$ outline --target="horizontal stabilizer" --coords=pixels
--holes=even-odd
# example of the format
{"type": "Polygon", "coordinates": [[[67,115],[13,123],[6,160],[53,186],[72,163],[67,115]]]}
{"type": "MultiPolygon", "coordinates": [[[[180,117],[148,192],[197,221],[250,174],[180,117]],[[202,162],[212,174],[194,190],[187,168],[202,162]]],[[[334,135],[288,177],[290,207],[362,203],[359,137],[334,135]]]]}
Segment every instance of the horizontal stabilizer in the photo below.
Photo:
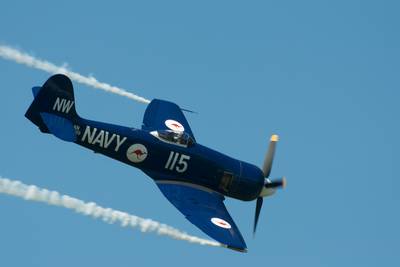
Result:
{"type": "Polygon", "coordinates": [[[43,87],[37,86],[36,86],[32,88],[32,92],[35,99],[41,89],[43,87]]]}
{"type": "Polygon", "coordinates": [[[74,128],[72,122],[67,119],[63,117],[48,113],[44,112],[40,113],[42,119],[44,123],[47,127],[51,134],[65,141],[70,142],[75,142],[76,140],[76,136],[74,128]]]}

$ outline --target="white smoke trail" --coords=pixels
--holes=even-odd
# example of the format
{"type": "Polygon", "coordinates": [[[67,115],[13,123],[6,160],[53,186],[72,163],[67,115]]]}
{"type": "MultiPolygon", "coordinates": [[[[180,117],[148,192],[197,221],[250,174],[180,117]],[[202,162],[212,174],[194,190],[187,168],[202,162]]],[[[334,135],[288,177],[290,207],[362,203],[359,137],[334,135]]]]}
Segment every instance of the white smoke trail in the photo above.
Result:
{"type": "Polygon", "coordinates": [[[146,104],[150,103],[150,100],[134,94],[124,89],[113,86],[109,84],[100,82],[95,78],[91,76],[87,77],[75,72],[69,70],[64,66],[58,66],[50,62],[38,59],[28,54],[6,45],[0,45],[0,57],[21,64],[53,74],[60,73],[67,75],[70,79],[83,84],[99,89],[112,93],[117,94],[142,103],[146,104]]]}
{"type": "Polygon", "coordinates": [[[155,232],[160,235],[165,235],[175,239],[182,240],[202,245],[217,246],[225,246],[217,242],[193,236],[167,225],[148,219],[143,218],[120,211],[109,208],[104,208],[93,202],[86,202],[67,195],[61,195],[56,191],[49,191],[48,189],[40,188],[34,185],[26,185],[19,181],[9,179],[0,177],[0,193],[6,194],[22,198],[26,200],[41,202],[56,206],[62,207],[73,210],[84,215],[91,216],[96,219],[101,219],[106,222],[111,223],[119,223],[123,227],[139,228],[143,232],[155,232]]]}

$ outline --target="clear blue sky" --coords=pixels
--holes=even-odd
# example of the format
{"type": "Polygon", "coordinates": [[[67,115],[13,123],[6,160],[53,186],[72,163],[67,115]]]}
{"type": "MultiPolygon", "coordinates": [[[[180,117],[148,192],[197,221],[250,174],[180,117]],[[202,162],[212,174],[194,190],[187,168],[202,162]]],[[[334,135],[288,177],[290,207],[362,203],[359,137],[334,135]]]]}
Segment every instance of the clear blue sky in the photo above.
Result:
{"type": "MultiPolygon", "coordinates": [[[[0,195],[0,266],[7,266],[205,266],[378,266],[399,266],[400,219],[399,212],[399,99],[400,25],[398,1],[310,1],[113,1],[107,5],[94,1],[14,1],[3,0],[0,9],[0,42],[12,45],[58,64],[67,62],[73,70],[121,87],[148,98],[162,98],[174,101],[183,107],[199,111],[198,115],[187,115],[199,142],[238,158],[261,166],[270,133],[278,133],[281,137],[272,176],[288,176],[288,188],[265,201],[256,238],[251,235],[255,203],[227,199],[226,204],[247,241],[250,253],[242,254],[223,249],[204,247],[106,224],[67,210],[0,195]]],[[[151,180],[137,170],[39,132],[23,115],[32,100],[30,87],[44,83],[48,74],[0,59],[0,114],[1,130],[0,175],[59,191],[89,201],[160,221],[199,236],[206,237],[167,202],[151,180]]],[[[74,83],[77,109],[84,118],[140,127],[145,105],[74,83]]]]}

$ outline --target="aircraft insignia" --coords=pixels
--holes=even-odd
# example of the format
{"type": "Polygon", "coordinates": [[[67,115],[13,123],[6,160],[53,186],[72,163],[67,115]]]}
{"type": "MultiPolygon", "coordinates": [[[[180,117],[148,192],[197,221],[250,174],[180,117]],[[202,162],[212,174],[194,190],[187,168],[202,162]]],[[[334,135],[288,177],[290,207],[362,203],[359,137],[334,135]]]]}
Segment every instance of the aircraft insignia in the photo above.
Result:
{"type": "Polygon", "coordinates": [[[185,130],[182,124],[177,121],[169,119],[165,121],[165,125],[170,129],[174,131],[183,132],[185,130]]]}
{"type": "Polygon", "coordinates": [[[212,219],[211,217],[211,222],[215,225],[219,227],[227,229],[231,229],[231,225],[227,222],[224,220],[220,218],[213,217],[212,219]]]}
{"type": "Polygon", "coordinates": [[[147,148],[144,145],[140,144],[132,144],[128,149],[126,155],[129,160],[135,163],[139,163],[145,160],[148,154],[147,148]]]}

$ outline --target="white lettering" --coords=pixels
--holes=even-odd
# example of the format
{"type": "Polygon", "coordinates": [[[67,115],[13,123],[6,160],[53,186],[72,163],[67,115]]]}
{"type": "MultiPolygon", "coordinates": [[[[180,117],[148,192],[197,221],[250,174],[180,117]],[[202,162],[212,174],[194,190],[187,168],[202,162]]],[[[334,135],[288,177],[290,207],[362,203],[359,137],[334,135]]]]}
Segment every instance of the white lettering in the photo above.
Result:
{"type": "Polygon", "coordinates": [[[182,173],[186,171],[188,167],[188,165],[187,161],[191,160],[190,159],[190,156],[182,154],[176,167],[176,171],[180,173],[182,173]]]}
{"type": "Polygon", "coordinates": [[[170,170],[174,170],[172,169],[174,168],[176,163],[179,156],[179,153],[175,153],[175,155],[171,164],[169,168],[170,170]]]}
{"type": "Polygon", "coordinates": [[[117,136],[117,143],[115,149],[116,153],[118,151],[121,145],[125,142],[127,138],[125,137],[121,140],[120,141],[120,137],[119,135],[115,135],[117,136]]]}
{"type": "Polygon", "coordinates": [[[109,140],[109,132],[106,131],[105,133],[104,148],[106,148],[107,149],[112,142],[116,136],[116,134],[112,134],[111,138],[109,140]]]}
{"type": "Polygon", "coordinates": [[[168,169],[170,165],[172,159],[175,153],[174,151],[171,151],[168,159],[165,165],[165,169],[168,169]]]}
{"type": "Polygon", "coordinates": [[[60,99],[58,96],[53,106],[53,110],[57,110],[58,112],[69,113],[71,109],[74,104],[74,101],[63,99],[65,98],[60,99]]]}
{"type": "Polygon", "coordinates": [[[93,132],[90,131],[90,127],[88,126],[86,126],[86,128],[81,140],[83,143],[85,140],[87,136],[88,141],[86,141],[90,144],[92,144],[93,140],[97,130],[97,128],[93,128],[93,132]]]}
{"type": "Polygon", "coordinates": [[[92,145],[94,145],[98,143],[100,147],[104,147],[104,130],[101,130],[94,141],[93,140],[92,145]]]}
{"type": "Polygon", "coordinates": [[[90,126],[86,126],[86,128],[82,136],[81,140],[82,142],[86,142],[92,145],[97,145],[102,148],[108,149],[111,144],[115,144],[115,149],[114,147],[115,152],[118,152],[121,146],[127,139],[127,137],[125,137],[121,138],[121,136],[117,134],[112,134],[112,135],[107,131],[103,130],[97,131],[97,128],[91,128],[90,126]]]}
{"type": "Polygon", "coordinates": [[[61,99],[57,97],[55,104],[54,102],[53,110],[55,110],[60,111],[62,107],[62,101],[59,100],[61,99]]]}
{"type": "Polygon", "coordinates": [[[191,157],[187,155],[176,153],[178,152],[171,151],[168,159],[165,165],[165,169],[174,170],[174,168],[177,172],[182,173],[183,173],[187,170],[188,166],[188,161],[189,161],[191,157]],[[179,162],[178,160],[179,157],[179,162]]]}

